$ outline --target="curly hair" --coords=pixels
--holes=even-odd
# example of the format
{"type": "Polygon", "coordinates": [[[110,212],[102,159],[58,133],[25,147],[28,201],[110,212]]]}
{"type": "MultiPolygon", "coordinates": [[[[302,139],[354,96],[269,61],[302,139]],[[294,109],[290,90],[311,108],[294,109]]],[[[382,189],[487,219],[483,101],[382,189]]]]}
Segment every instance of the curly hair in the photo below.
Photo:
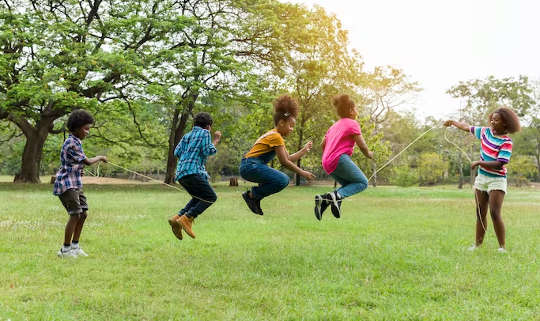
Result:
{"type": "Polygon", "coordinates": [[[489,120],[491,121],[492,117],[495,113],[499,114],[503,121],[506,127],[506,129],[508,133],[512,133],[519,132],[521,128],[518,116],[516,114],[512,109],[505,107],[501,107],[492,112],[489,116],[489,120]]]}
{"type": "Polygon", "coordinates": [[[213,123],[213,120],[210,114],[206,112],[198,112],[194,117],[194,126],[198,126],[199,127],[204,128],[210,125],[210,127],[213,123]]]}
{"type": "Polygon", "coordinates": [[[72,111],[68,118],[67,123],[67,127],[70,132],[73,132],[82,127],[88,124],[94,124],[94,119],[91,114],[87,111],[83,109],[77,109],[72,111]]]}
{"type": "Polygon", "coordinates": [[[273,104],[274,106],[274,124],[277,125],[280,119],[287,120],[292,117],[296,118],[298,114],[298,103],[293,98],[288,95],[282,95],[275,100],[273,104]]]}
{"type": "Polygon", "coordinates": [[[355,103],[351,100],[349,96],[345,94],[342,94],[337,96],[333,98],[333,105],[336,107],[337,113],[341,118],[345,118],[350,116],[351,112],[355,107],[355,103]]]}

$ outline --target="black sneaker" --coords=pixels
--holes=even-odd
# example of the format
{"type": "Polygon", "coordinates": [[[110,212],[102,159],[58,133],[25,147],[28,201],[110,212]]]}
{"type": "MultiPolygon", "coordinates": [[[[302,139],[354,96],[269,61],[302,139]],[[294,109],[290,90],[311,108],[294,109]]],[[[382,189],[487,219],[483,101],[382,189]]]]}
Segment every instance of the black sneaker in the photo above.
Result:
{"type": "Polygon", "coordinates": [[[340,218],[341,214],[341,208],[342,198],[341,198],[337,196],[337,192],[333,192],[325,194],[325,198],[331,199],[330,204],[331,202],[331,209],[332,213],[335,218],[340,218]]]}
{"type": "Polygon", "coordinates": [[[249,208],[253,213],[258,215],[262,215],[262,211],[260,211],[257,205],[257,200],[250,198],[248,194],[248,191],[242,193],[242,197],[243,197],[246,203],[249,208]]]}
{"type": "Polygon", "coordinates": [[[261,200],[259,199],[254,199],[255,204],[257,208],[258,212],[259,215],[263,215],[264,214],[263,212],[260,204],[261,200]]]}
{"type": "Polygon", "coordinates": [[[330,203],[327,199],[328,195],[316,195],[315,198],[315,206],[314,210],[315,216],[318,220],[321,220],[324,212],[330,204],[330,203]]]}

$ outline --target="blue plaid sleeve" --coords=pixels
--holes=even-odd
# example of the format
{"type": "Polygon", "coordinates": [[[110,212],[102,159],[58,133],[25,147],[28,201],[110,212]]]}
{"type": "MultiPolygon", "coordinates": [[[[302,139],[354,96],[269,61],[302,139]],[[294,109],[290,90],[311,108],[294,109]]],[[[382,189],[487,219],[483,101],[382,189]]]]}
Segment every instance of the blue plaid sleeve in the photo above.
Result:
{"type": "Polygon", "coordinates": [[[174,151],[174,156],[177,156],[175,157],[180,158],[182,151],[182,145],[184,142],[184,138],[181,138],[183,139],[179,142],[174,151]]]}
{"type": "Polygon", "coordinates": [[[211,140],[209,131],[205,130],[204,132],[203,130],[203,136],[201,140],[202,146],[202,151],[204,156],[209,156],[215,154],[217,151],[211,140]]]}

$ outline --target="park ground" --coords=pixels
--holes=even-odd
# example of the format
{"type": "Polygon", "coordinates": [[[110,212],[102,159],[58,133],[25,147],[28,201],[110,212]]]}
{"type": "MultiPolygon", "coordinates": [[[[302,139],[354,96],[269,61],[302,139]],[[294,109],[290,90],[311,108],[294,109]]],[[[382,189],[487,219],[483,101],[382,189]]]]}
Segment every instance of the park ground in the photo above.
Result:
{"type": "Polygon", "coordinates": [[[117,185],[85,185],[85,191],[91,208],[80,244],[90,256],[70,260],[57,258],[67,217],[58,199],[51,194],[51,185],[17,185],[0,182],[0,320],[379,320],[540,320],[540,192],[538,188],[510,188],[503,206],[503,216],[507,229],[507,254],[498,254],[496,239],[490,221],[484,246],[473,253],[466,250],[474,241],[474,199],[469,188],[459,190],[453,186],[399,188],[386,186],[372,188],[343,202],[343,218],[335,219],[328,211],[320,222],[313,216],[313,195],[329,190],[331,186],[292,187],[263,201],[264,217],[250,214],[240,195],[245,187],[217,186],[218,200],[193,225],[198,238],[179,241],[172,235],[166,219],[187,203],[188,195],[165,186],[148,184],[117,185]]]}

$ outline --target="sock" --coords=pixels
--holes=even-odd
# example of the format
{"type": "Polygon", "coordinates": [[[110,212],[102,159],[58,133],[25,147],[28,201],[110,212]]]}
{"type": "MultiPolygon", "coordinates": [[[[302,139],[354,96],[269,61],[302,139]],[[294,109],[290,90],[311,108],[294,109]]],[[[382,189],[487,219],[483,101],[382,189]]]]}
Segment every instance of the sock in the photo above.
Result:
{"type": "Polygon", "coordinates": [[[64,244],[63,243],[62,252],[67,252],[71,250],[71,245],[67,244],[69,245],[64,244]]]}
{"type": "Polygon", "coordinates": [[[72,249],[76,249],[79,248],[79,242],[77,241],[72,241],[71,247],[72,249]]]}

